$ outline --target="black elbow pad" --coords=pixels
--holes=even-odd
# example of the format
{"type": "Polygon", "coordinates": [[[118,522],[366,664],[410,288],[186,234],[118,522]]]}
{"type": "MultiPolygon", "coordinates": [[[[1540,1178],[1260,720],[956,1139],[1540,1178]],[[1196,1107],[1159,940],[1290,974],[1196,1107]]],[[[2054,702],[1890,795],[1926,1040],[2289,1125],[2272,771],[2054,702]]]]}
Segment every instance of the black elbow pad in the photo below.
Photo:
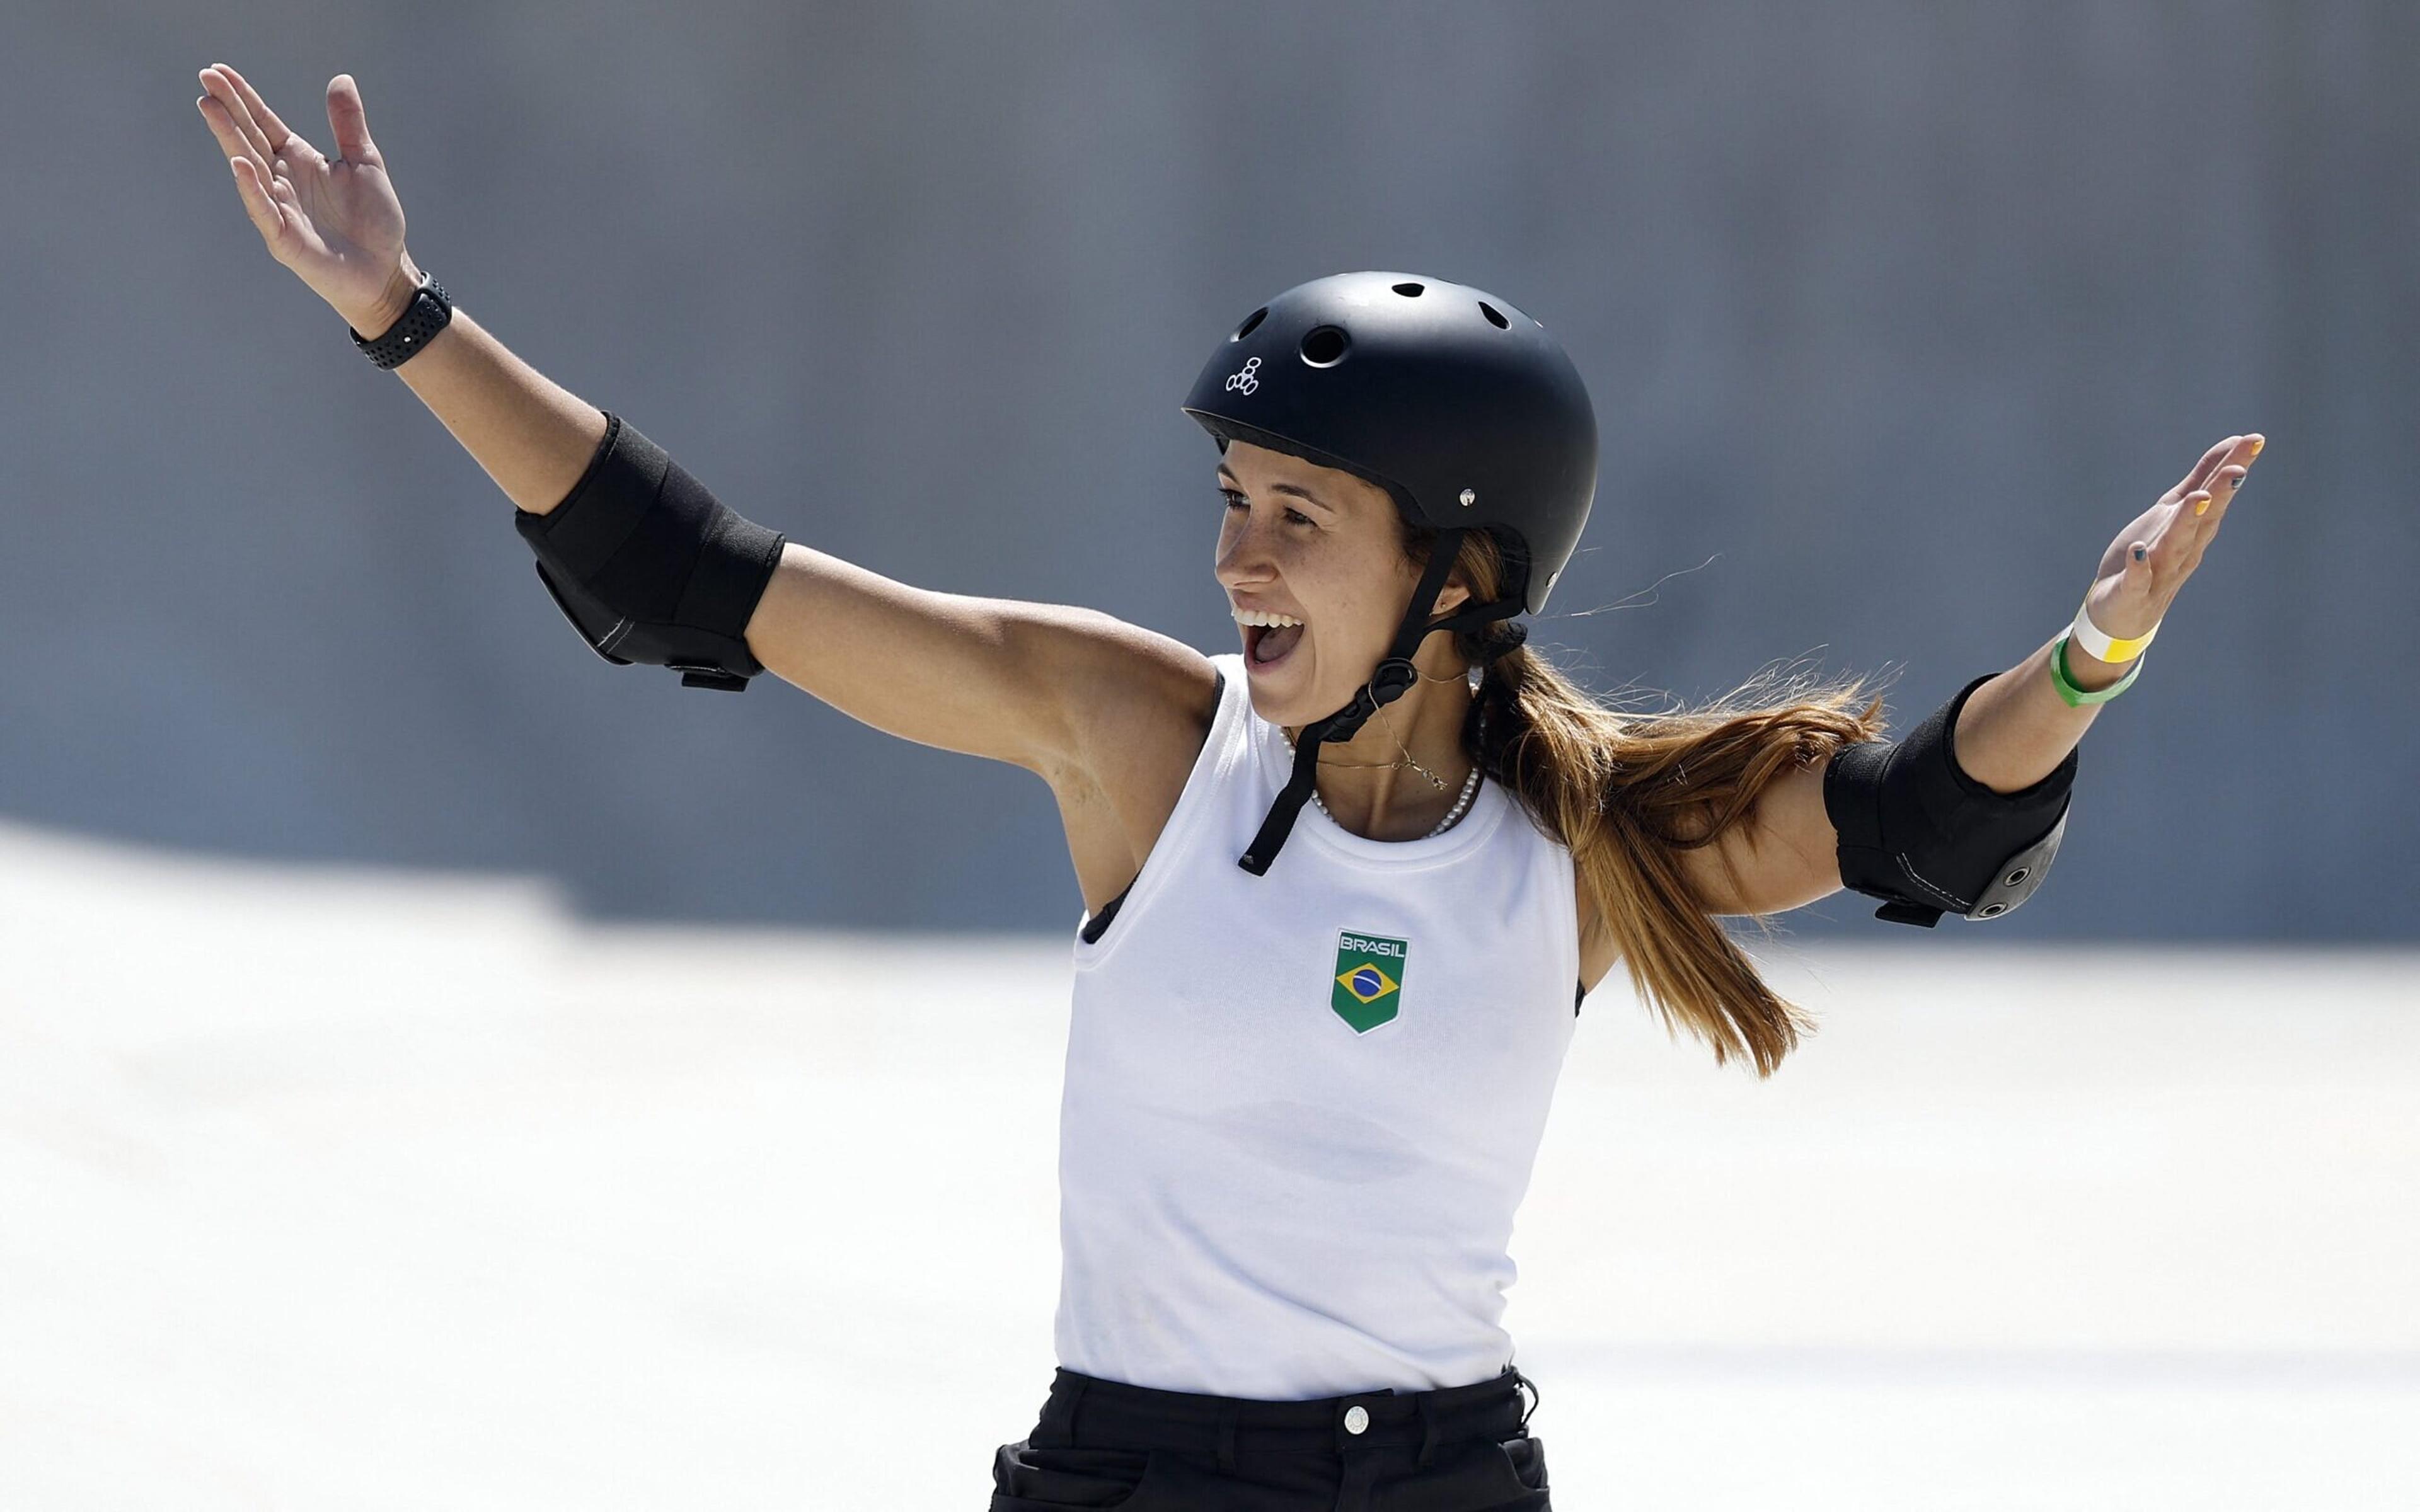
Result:
{"type": "Polygon", "coordinates": [[[553,600],[591,647],[611,663],[663,665],[682,671],[682,686],[740,690],[764,668],[747,647],[743,632],[779,561],[783,536],[729,510],[655,443],[608,411],[608,432],[582,478],[557,508],[542,516],[516,508],[515,527],[537,556],[536,569],[553,600]]]}
{"type": "Polygon", "coordinates": [[[1838,835],[1838,865],[1845,887],[1885,901],[1875,918],[1931,928],[1947,910],[1978,920],[2002,917],[2028,898],[2046,873],[2063,835],[2080,747],[2041,780],[2017,793],[2001,795],[1975,780],[1956,764],[1951,740],[1959,712],[1969,696],[1994,673],[1974,680],[1900,742],[1865,742],[1841,748],[1829,763],[1823,786],[1825,809],[1838,835]]]}

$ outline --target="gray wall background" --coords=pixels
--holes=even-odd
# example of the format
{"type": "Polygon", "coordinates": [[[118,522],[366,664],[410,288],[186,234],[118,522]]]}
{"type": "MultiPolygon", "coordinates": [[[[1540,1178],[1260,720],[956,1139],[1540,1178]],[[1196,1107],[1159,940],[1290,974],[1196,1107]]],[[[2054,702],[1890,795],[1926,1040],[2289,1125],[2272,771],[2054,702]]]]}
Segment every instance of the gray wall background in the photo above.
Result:
{"type": "MultiPolygon", "coordinates": [[[[2109,538],[2220,438],[2259,429],[2271,445],[2132,690],[2093,727],[2056,879],[1992,936],[2412,940],[2415,523],[2409,434],[2416,395],[2420,12],[2406,4],[1668,6],[728,4],[660,9],[256,3],[234,12],[46,0],[0,19],[18,131],[1,161],[0,811],[23,820],[214,853],[551,872],[599,915],[1070,931],[1081,909],[1047,791],[1027,773],[883,736],[768,676],[737,699],[594,658],[540,590],[502,494],[401,382],[360,359],[333,313],[265,254],[194,101],[199,67],[231,61],[323,149],[327,79],[352,71],[405,204],[412,255],[523,359],[656,438],[733,505],[802,541],[920,585],[1094,606],[1214,651],[1236,644],[1211,571],[1214,446],[1175,406],[1212,345],[1278,289],[1347,268],[1410,270],[1497,290],[1555,329],[1592,388],[1605,442],[1596,515],[1535,639],[1590,684],[1709,697],[1777,657],[1899,674],[1890,711],[1901,730],[1975,674],[2013,665],[2071,616],[2109,538]]],[[[1786,918],[1800,934],[1897,931],[1847,893],[1786,918]]]]}

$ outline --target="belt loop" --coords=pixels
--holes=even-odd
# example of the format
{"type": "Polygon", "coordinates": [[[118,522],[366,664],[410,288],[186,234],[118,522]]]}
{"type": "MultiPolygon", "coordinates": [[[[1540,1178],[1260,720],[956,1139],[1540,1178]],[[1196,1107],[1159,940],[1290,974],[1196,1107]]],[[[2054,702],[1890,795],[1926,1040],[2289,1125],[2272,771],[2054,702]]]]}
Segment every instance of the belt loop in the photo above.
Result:
{"type": "Polygon", "coordinates": [[[1232,1473],[1235,1467],[1235,1426],[1239,1410],[1234,1400],[1231,1398],[1223,1401],[1220,1408],[1218,1458],[1220,1470],[1232,1473]]]}
{"type": "Polygon", "coordinates": [[[1422,1424],[1422,1439],[1417,1462],[1418,1468],[1425,1470],[1433,1464],[1436,1439],[1436,1426],[1433,1412],[1433,1404],[1430,1393],[1422,1392],[1415,1396],[1414,1400],[1422,1424]]]}
{"type": "Polygon", "coordinates": [[[1542,1402],[1544,1396],[1533,1381],[1516,1369],[1513,1371],[1516,1387],[1527,1386],[1531,1398],[1520,1418],[1520,1426],[1525,1432],[1530,1415],[1542,1402]]]}
{"type": "Polygon", "coordinates": [[[1075,1383],[1067,1410],[1066,1427],[1070,1446],[1074,1446],[1079,1443],[1077,1420],[1088,1381],[1079,1379],[1075,1383]]]}

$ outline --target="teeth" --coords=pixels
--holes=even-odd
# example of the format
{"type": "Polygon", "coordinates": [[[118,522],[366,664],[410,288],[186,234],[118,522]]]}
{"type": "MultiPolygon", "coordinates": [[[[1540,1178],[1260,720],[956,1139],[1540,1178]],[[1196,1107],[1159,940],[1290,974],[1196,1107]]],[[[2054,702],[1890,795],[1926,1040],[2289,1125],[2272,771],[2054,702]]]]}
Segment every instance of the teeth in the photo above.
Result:
{"type": "Polygon", "coordinates": [[[1249,609],[1237,609],[1233,610],[1234,619],[1241,625],[1272,627],[1299,625],[1305,623],[1297,619],[1271,612],[1249,609]]]}

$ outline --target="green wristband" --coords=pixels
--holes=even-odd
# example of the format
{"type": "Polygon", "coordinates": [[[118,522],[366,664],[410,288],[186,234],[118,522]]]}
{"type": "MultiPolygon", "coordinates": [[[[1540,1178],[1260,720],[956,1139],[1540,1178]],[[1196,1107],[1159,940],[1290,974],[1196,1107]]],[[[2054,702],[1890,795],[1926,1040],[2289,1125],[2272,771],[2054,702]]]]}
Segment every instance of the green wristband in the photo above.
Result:
{"type": "Polygon", "coordinates": [[[2065,667],[2066,652],[2072,630],[2062,634],[2054,644],[2050,660],[2051,675],[2059,696],[2071,706],[2084,706],[2104,702],[2126,690],[2139,675],[2145,656],[2140,654],[2135,657],[2132,668],[2118,683],[2096,692],[2086,692],[2073,684],[2065,667]]]}

